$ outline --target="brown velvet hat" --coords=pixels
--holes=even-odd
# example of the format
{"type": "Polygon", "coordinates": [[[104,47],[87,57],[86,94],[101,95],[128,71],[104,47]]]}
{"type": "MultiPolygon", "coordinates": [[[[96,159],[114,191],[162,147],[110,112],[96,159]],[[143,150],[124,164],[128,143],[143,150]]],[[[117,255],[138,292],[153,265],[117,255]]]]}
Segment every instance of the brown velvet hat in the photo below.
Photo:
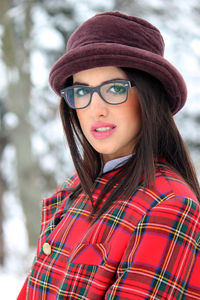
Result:
{"type": "Polygon", "coordinates": [[[150,74],[159,80],[164,87],[169,97],[170,107],[173,114],[179,111],[185,103],[187,94],[186,86],[183,78],[176,68],[165,59],[163,58],[164,50],[164,42],[159,30],[147,21],[136,17],[126,15],[120,12],[112,11],[98,14],[84,22],[71,36],[68,42],[66,52],[55,64],[50,73],[50,84],[54,91],[59,95],[62,88],[66,87],[66,80],[75,73],[84,70],[96,67],[107,66],[111,66],[132,68],[144,71],[150,74]]]}

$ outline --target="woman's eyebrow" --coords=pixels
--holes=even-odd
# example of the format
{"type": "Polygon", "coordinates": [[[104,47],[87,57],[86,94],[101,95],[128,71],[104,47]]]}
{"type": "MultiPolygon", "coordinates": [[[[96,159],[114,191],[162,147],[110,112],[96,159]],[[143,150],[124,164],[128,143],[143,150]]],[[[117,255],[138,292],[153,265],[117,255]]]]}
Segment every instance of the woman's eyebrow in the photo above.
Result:
{"type": "Polygon", "coordinates": [[[73,82],[73,85],[79,85],[90,86],[86,83],[80,82],[75,81],[77,82],[73,82]]]}
{"type": "MultiPolygon", "coordinates": [[[[112,81],[119,80],[126,80],[128,79],[120,78],[113,78],[108,80],[107,80],[100,83],[99,85],[112,81]]],[[[83,82],[79,82],[77,81],[72,84],[74,85],[80,85],[89,86],[89,84],[83,82]]]]}

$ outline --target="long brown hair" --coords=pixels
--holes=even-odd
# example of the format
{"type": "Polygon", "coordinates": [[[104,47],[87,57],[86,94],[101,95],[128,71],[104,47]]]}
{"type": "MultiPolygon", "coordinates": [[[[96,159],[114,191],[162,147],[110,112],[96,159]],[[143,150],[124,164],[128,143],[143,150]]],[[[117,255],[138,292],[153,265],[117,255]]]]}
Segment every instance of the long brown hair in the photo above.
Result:
{"type": "MultiPolygon", "coordinates": [[[[132,196],[143,179],[142,184],[146,187],[155,179],[155,159],[159,157],[165,159],[174,170],[179,173],[194,192],[200,202],[200,192],[199,185],[194,168],[189,157],[188,152],[174,121],[169,105],[169,98],[160,82],[148,74],[144,72],[132,69],[121,68],[128,76],[130,80],[134,80],[138,92],[141,109],[141,128],[137,143],[134,150],[134,154],[115,174],[107,183],[101,192],[93,208],[92,215],[95,216],[95,220],[106,211],[113,202],[117,199],[132,196]],[[105,195],[112,190],[112,191],[100,209],[99,208],[105,195]],[[115,189],[111,189],[117,182],[118,184],[115,189]]],[[[81,129],[77,115],[75,110],[70,109],[61,97],[60,111],[64,129],[67,138],[75,168],[78,174],[81,183],[74,189],[72,199],[78,196],[79,193],[83,191],[87,194],[93,203],[92,192],[93,184],[101,169],[101,161],[100,154],[95,151],[86,139],[81,129]]],[[[66,84],[67,85],[72,85],[72,77],[66,84]]]]}

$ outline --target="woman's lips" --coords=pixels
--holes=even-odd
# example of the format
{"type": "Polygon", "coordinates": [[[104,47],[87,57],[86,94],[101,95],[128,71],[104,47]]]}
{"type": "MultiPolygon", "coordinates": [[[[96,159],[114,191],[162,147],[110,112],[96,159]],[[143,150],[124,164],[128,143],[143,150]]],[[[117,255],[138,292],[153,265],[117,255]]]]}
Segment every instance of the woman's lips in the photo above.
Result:
{"type": "Polygon", "coordinates": [[[105,123],[98,123],[94,124],[91,128],[91,132],[94,138],[99,139],[103,139],[108,137],[115,131],[117,126],[115,124],[105,123]]]}

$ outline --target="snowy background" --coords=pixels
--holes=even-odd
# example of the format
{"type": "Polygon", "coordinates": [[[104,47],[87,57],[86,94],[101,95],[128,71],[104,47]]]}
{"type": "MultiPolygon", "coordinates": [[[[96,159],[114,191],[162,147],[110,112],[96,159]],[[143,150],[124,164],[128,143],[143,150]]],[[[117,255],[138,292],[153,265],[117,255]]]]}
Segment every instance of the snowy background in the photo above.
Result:
{"type": "MultiPolygon", "coordinates": [[[[134,1],[95,0],[91,1],[66,1],[30,1],[31,5],[29,19],[31,18],[31,29],[29,39],[24,48],[30,49],[28,59],[28,68],[31,82],[28,113],[28,121],[31,125],[29,133],[31,134],[30,147],[34,158],[32,163],[37,166],[37,170],[32,170],[31,184],[37,186],[39,177],[38,195],[33,189],[39,208],[41,199],[51,194],[64,179],[68,175],[73,171],[73,166],[63,133],[58,112],[58,99],[48,87],[48,76],[50,68],[59,56],[63,54],[67,37],[79,24],[96,13],[105,10],[118,10],[145,18],[159,28],[163,35],[166,46],[165,57],[180,70],[187,83],[188,89],[188,100],[184,108],[175,118],[183,136],[190,149],[198,174],[200,174],[200,157],[199,150],[200,132],[199,128],[200,118],[200,107],[199,103],[200,93],[199,83],[200,79],[199,67],[200,63],[200,4],[194,0],[184,2],[179,0],[169,1],[150,0],[134,1]]],[[[8,19],[15,23],[17,35],[24,26],[27,1],[5,1],[9,5],[3,16],[3,21],[0,25],[0,35],[1,39],[0,46],[0,88],[1,94],[0,101],[7,110],[1,112],[1,133],[5,132],[9,138],[2,152],[0,166],[2,177],[6,183],[6,187],[3,193],[1,206],[3,211],[2,221],[3,231],[4,261],[0,269],[0,299],[5,300],[16,299],[30,267],[35,253],[35,245],[30,245],[26,223],[27,217],[20,192],[18,162],[19,157],[17,143],[12,134],[24,120],[13,103],[19,100],[12,89],[16,82],[18,88],[23,80],[20,75],[19,67],[14,68],[5,58],[4,39],[5,30],[8,19]],[[12,98],[8,92],[12,90],[12,98]]],[[[26,68],[24,57],[22,68],[26,68]]],[[[25,126],[21,134],[25,136],[25,126]]],[[[26,161],[26,152],[24,157],[26,161]]]]}

